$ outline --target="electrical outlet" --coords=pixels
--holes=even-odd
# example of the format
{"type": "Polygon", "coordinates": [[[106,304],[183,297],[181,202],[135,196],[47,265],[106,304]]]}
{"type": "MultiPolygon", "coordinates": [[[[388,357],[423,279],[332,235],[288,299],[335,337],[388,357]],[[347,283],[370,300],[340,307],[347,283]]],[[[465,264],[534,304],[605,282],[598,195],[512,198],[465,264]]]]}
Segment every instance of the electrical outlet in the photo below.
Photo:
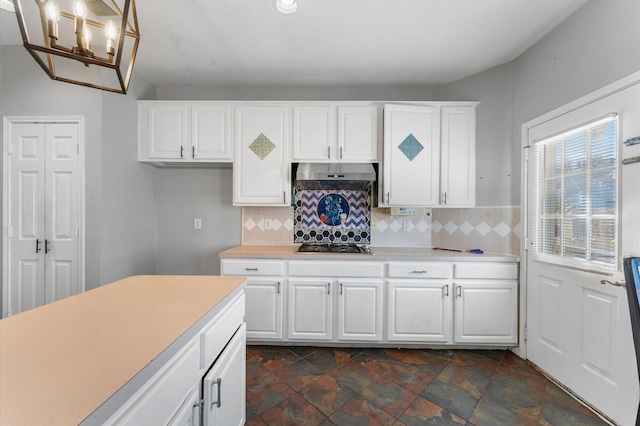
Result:
{"type": "Polygon", "coordinates": [[[371,221],[371,226],[370,224],[371,230],[372,231],[377,231],[378,227],[378,222],[376,221],[371,221]]]}
{"type": "Polygon", "coordinates": [[[411,222],[409,220],[405,220],[404,222],[403,220],[403,229],[405,232],[409,232],[411,228],[411,222]]]}
{"type": "Polygon", "coordinates": [[[272,219],[265,219],[264,222],[264,226],[265,230],[268,230],[272,229],[272,219]]]}
{"type": "Polygon", "coordinates": [[[202,228],[202,219],[200,218],[194,218],[193,225],[194,229],[198,229],[197,230],[202,228]]]}

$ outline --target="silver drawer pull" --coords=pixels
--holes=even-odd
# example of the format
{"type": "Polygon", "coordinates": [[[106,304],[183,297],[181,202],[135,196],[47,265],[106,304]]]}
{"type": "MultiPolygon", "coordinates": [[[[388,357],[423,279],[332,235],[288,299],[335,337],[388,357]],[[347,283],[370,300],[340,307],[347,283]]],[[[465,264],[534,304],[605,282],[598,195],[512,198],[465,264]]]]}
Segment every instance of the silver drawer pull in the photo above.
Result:
{"type": "Polygon", "coordinates": [[[245,271],[258,271],[258,268],[245,268],[245,271]]]}
{"type": "Polygon", "coordinates": [[[428,272],[425,270],[415,270],[410,273],[422,274],[426,274],[428,272]]]}

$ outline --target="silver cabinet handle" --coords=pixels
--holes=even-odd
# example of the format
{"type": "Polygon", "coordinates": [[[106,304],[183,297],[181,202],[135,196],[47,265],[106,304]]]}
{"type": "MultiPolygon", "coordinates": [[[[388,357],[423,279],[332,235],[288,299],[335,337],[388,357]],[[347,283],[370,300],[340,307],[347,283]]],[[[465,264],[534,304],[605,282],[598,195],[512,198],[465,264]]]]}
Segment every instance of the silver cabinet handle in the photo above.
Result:
{"type": "Polygon", "coordinates": [[[341,145],[339,148],[339,159],[342,159],[343,157],[343,148],[341,145]]]}
{"type": "Polygon", "coordinates": [[[246,271],[258,271],[258,268],[245,268],[246,271]]]}
{"type": "Polygon", "coordinates": [[[213,401],[211,402],[211,406],[212,408],[215,404],[217,407],[221,407],[221,378],[218,378],[216,381],[212,382],[211,387],[212,385],[211,392],[212,394],[213,392],[213,385],[217,386],[218,393],[217,394],[217,401],[213,401]]]}
{"type": "Polygon", "coordinates": [[[38,253],[41,251],[40,244],[40,240],[38,239],[36,239],[36,245],[35,252],[38,253]]]}
{"type": "Polygon", "coordinates": [[[626,285],[626,284],[625,280],[623,280],[612,282],[608,280],[602,280],[599,282],[603,285],[609,284],[618,287],[625,287],[626,285]]]}
{"type": "Polygon", "coordinates": [[[282,283],[278,282],[277,283],[277,292],[275,293],[280,294],[280,284],[282,283]]]}
{"type": "Polygon", "coordinates": [[[444,292],[443,296],[448,297],[449,297],[449,286],[448,284],[444,286],[443,287],[443,294],[444,292]]]}
{"type": "Polygon", "coordinates": [[[447,203],[447,192],[443,192],[443,204],[446,205],[447,203]]]}
{"type": "Polygon", "coordinates": [[[330,283],[327,283],[327,293],[329,296],[330,292],[330,283]]]}
{"type": "Polygon", "coordinates": [[[343,283],[340,283],[340,295],[344,294],[343,293],[343,283]]]}
{"type": "Polygon", "coordinates": [[[196,159],[195,158],[195,146],[192,146],[192,158],[196,159]]]}
{"type": "Polygon", "coordinates": [[[180,157],[181,159],[184,158],[184,147],[182,146],[180,146],[180,157]]]}
{"type": "Polygon", "coordinates": [[[45,241],[45,254],[46,254],[50,251],[49,246],[49,242],[46,238],[45,241]]]}
{"type": "Polygon", "coordinates": [[[331,147],[329,146],[327,146],[327,158],[330,159],[331,157],[331,147]]]}
{"type": "Polygon", "coordinates": [[[462,296],[461,290],[461,286],[456,286],[456,293],[458,298],[461,298],[462,296]]]}
{"type": "Polygon", "coordinates": [[[389,204],[390,200],[390,192],[387,192],[386,195],[386,204],[389,204]]]}
{"type": "Polygon", "coordinates": [[[410,273],[421,274],[425,274],[428,272],[425,270],[415,270],[410,273]]]}

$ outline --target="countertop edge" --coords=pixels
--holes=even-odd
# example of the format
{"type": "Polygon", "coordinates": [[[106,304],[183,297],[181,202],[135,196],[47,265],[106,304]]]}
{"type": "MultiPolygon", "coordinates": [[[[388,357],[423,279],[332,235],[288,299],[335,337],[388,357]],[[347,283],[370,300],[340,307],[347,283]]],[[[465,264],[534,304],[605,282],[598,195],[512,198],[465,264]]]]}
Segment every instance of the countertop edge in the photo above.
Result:
{"type": "Polygon", "coordinates": [[[98,407],[86,418],[79,425],[94,425],[103,424],[143,386],[176,354],[211,320],[219,313],[228,306],[231,301],[240,296],[246,285],[244,281],[220,301],[180,336],[160,353],[145,367],[134,376],[127,383],[108,399],[98,407]]]}
{"type": "Polygon", "coordinates": [[[219,253],[220,259],[265,259],[296,260],[338,260],[361,261],[443,261],[456,262],[504,262],[509,263],[520,262],[520,257],[515,255],[491,253],[478,254],[437,250],[427,248],[370,247],[373,254],[349,254],[327,253],[300,253],[296,252],[298,244],[290,245],[243,245],[230,248],[219,253]]]}

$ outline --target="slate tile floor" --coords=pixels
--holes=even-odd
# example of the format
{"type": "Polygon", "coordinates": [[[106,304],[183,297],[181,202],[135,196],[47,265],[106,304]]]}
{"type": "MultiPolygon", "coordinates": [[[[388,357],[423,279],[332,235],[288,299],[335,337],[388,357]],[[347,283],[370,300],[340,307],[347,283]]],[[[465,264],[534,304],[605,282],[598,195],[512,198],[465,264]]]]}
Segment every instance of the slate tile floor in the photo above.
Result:
{"type": "Polygon", "coordinates": [[[326,348],[303,347],[247,346],[247,425],[343,425],[347,426],[370,425],[493,425],[606,425],[601,419],[576,401],[522,360],[508,351],[326,348]]]}

